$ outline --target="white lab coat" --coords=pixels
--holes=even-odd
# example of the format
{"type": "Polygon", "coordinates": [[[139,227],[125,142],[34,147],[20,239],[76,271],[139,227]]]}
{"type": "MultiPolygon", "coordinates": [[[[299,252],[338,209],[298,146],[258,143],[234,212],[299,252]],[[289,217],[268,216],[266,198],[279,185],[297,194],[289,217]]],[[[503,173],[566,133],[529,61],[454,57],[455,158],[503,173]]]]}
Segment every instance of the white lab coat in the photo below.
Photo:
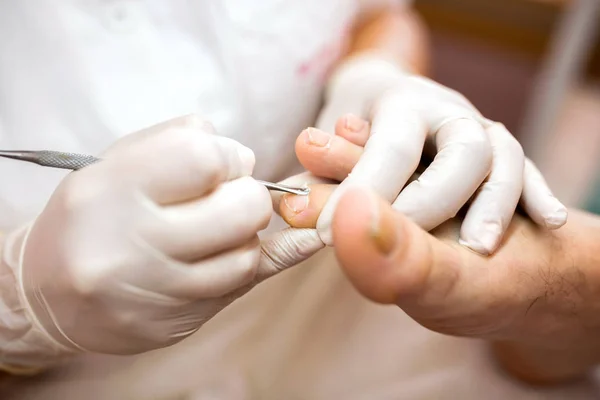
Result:
{"type": "MultiPolygon", "coordinates": [[[[357,0],[41,0],[1,1],[0,6],[0,149],[52,149],[98,154],[112,142],[127,133],[182,114],[199,112],[212,121],[219,133],[237,139],[257,152],[257,177],[276,180],[294,166],[293,142],[301,129],[311,125],[318,111],[323,80],[329,67],[333,64],[358,5],[357,0]]],[[[330,251],[325,251],[306,263],[266,282],[213,319],[196,334],[176,346],[134,357],[85,356],[47,375],[1,387],[3,399],[297,399],[533,399],[593,399],[593,387],[584,385],[539,393],[516,385],[493,368],[483,343],[438,335],[421,328],[396,308],[375,306],[359,297],[340,272],[330,251]]],[[[34,217],[65,173],[0,159],[1,182],[0,191],[1,228],[11,228],[34,217]]]]}
{"type": "MultiPolygon", "coordinates": [[[[268,179],[282,177],[295,159],[292,145],[300,131],[312,123],[317,113],[325,74],[335,61],[357,6],[357,0],[303,0],[299,6],[292,0],[194,0],[62,0],[21,0],[1,2],[0,10],[0,149],[52,149],[97,154],[122,135],[180,115],[197,112],[213,122],[219,134],[231,137],[252,148],[257,158],[256,176],[268,179]]],[[[0,159],[3,177],[0,193],[0,229],[9,229],[34,217],[64,173],[0,159]]]]}

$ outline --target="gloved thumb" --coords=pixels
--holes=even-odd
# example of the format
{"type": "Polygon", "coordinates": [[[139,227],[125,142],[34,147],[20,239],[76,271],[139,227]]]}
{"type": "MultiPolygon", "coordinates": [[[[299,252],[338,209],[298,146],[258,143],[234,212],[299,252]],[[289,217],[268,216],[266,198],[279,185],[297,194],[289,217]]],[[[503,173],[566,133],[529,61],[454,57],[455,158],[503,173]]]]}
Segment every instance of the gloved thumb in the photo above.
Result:
{"type": "Polygon", "coordinates": [[[256,284],[274,275],[298,264],[304,261],[313,255],[325,246],[315,229],[304,229],[288,228],[275,233],[265,239],[261,243],[261,257],[255,281],[256,284]]]}

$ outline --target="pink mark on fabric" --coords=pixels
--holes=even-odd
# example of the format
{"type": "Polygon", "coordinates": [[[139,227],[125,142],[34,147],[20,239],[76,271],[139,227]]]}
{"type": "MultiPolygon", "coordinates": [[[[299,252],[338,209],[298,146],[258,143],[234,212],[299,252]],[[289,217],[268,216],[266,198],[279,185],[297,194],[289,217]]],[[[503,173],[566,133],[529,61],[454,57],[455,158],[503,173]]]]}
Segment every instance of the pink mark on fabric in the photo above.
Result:
{"type": "Polygon", "coordinates": [[[332,40],[326,43],[308,60],[301,63],[297,70],[297,74],[304,79],[311,77],[313,77],[320,83],[325,83],[332,71],[334,66],[341,56],[348,45],[350,34],[350,24],[346,24],[340,32],[340,34],[332,40]]]}
{"type": "Polygon", "coordinates": [[[309,62],[303,62],[298,69],[298,74],[304,77],[305,76],[310,72],[311,67],[309,62]]]}

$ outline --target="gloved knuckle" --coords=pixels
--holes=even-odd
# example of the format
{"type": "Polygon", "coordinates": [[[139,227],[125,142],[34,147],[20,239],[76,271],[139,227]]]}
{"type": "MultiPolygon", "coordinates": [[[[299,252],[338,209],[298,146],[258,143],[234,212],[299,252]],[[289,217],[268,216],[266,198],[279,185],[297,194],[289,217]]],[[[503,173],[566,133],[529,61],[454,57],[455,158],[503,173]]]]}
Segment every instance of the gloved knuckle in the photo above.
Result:
{"type": "Polygon", "coordinates": [[[240,286],[241,286],[250,282],[255,278],[260,260],[261,254],[259,244],[254,246],[240,253],[237,260],[237,272],[240,279],[240,286]]]}
{"type": "Polygon", "coordinates": [[[439,90],[442,86],[435,82],[429,79],[419,75],[411,75],[403,79],[403,89],[413,89],[413,93],[416,90],[421,92],[425,89],[434,89],[439,90]]]}
{"type": "Polygon", "coordinates": [[[104,181],[99,177],[96,179],[92,180],[82,174],[76,173],[66,178],[61,184],[57,194],[59,194],[62,206],[66,210],[74,210],[82,208],[101,193],[106,186],[104,181]]]}
{"type": "Polygon", "coordinates": [[[456,102],[464,105],[468,107],[469,109],[476,110],[476,108],[475,107],[467,97],[461,93],[453,89],[448,88],[446,87],[445,89],[448,93],[454,100],[456,102]]]}
{"type": "Polygon", "coordinates": [[[251,177],[245,177],[238,180],[239,188],[238,187],[239,193],[243,193],[243,205],[248,215],[252,215],[259,225],[262,226],[268,223],[272,214],[272,202],[268,191],[260,184],[251,177]]]}
{"type": "Polygon", "coordinates": [[[512,135],[508,134],[500,146],[508,153],[513,157],[517,158],[524,163],[525,161],[525,155],[523,147],[521,145],[512,135]]]}
{"type": "Polygon", "coordinates": [[[496,177],[492,180],[485,182],[480,189],[481,193],[485,191],[493,193],[497,197],[505,200],[510,197],[511,192],[516,196],[521,194],[522,188],[522,173],[517,176],[510,176],[506,174],[502,174],[500,177],[496,177]],[[518,191],[514,189],[519,189],[518,191]]]}
{"type": "Polygon", "coordinates": [[[427,85],[435,91],[431,93],[434,95],[433,99],[439,100],[443,100],[446,102],[450,102],[459,105],[477,113],[479,113],[477,109],[467,97],[460,92],[456,90],[440,84],[431,80],[427,79],[427,85]]]}
{"type": "Polygon", "coordinates": [[[413,144],[406,141],[402,136],[398,135],[392,135],[384,137],[374,137],[369,140],[378,140],[385,141],[385,145],[388,149],[391,152],[395,155],[397,159],[413,164],[419,160],[421,155],[421,148],[416,146],[413,144]]]}
{"type": "Polygon", "coordinates": [[[485,165],[490,166],[493,160],[493,149],[490,142],[485,136],[481,135],[482,136],[473,136],[464,141],[457,141],[450,144],[458,155],[458,157],[469,157],[477,160],[478,165],[485,165]]]}
{"type": "Polygon", "coordinates": [[[179,148],[179,153],[198,175],[205,177],[207,181],[214,182],[220,181],[225,172],[223,156],[219,147],[212,138],[186,129],[182,134],[181,138],[178,144],[179,148]]]}
{"type": "Polygon", "coordinates": [[[102,273],[96,268],[92,269],[92,268],[85,267],[89,265],[89,261],[81,260],[80,257],[75,256],[68,259],[65,266],[71,273],[71,284],[73,289],[79,298],[86,299],[90,299],[95,297],[99,294],[101,286],[103,288],[102,280],[103,282],[102,273]]]}
{"type": "Polygon", "coordinates": [[[491,143],[485,135],[481,135],[471,135],[465,142],[465,148],[474,151],[478,151],[488,153],[490,153],[492,149],[491,143]]]}
{"type": "Polygon", "coordinates": [[[192,161],[198,170],[198,173],[206,177],[206,181],[216,184],[224,180],[226,176],[227,169],[225,163],[224,157],[219,147],[211,141],[204,141],[204,143],[197,143],[191,148],[192,156],[192,161]]]}
{"type": "Polygon", "coordinates": [[[504,134],[509,132],[505,125],[502,123],[497,121],[493,121],[488,119],[487,120],[489,124],[488,130],[489,128],[490,133],[495,134],[504,134]]]}
{"type": "Polygon", "coordinates": [[[413,104],[415,95],[421,96],[422,100],[426,100],[424,106],[431,106],[431,102],[449,102],[459,105],[477,113],[479,113],[476,108],[468,98],[458,91],[440,84],[426,77],[415,75],[407,77],[404,81],[405,83],[404,91],[411,97],[413,104]]]}
{"type": "Polygon", "coordinates": [[[203,118],[196,114],[190,114],[180,118],[179,123],[181,127],[189,129],[193,131],[201,131],[212,134],[215,132],[214,126],[207,120],[203,118]]]}
{"type": "Polygon", "coordinates": [[[383,112],[389,109],[391,112],[398,111],[396,110],[404,105],[408,98],[408,91],[404,90],[401,90],[401,88],[394,88],[383,93],[376,102],[374,108],[378,112],[383,112]]]}
{"type": "Polygon", "coordinates": [[[525,157],[524,149],[523,148],[519,142],[515,139],[511,137],[508,144],[509,148],[509,150],[514,157],[516,157],[524,163],[525,157]]]}
{"type": "MultiPolygon", "coordinates": [[[[139,313],[130,309],[125,308],[123,309],[114,310],[113,318],[116,327],[117,326],[122,330],[128,332],[134,332],[138,330],[140,322],[140,318],[139,313]]],[[[162,338],[160,334],[153,332],[153,334],[146,332],[145,335],[147,339],[151,339],[151,342],[156,342],[160,343],[162,338]]]]}
{"type": "Polygon", "coordinates": [[[86,188],[89,184],[89,180],[85,179],[85,176],[82,180],[80,173],[69,174],[69,176],[63,180],[60,186],[63,194],[68,195],[72,195],[80,192],[86,188]]]}

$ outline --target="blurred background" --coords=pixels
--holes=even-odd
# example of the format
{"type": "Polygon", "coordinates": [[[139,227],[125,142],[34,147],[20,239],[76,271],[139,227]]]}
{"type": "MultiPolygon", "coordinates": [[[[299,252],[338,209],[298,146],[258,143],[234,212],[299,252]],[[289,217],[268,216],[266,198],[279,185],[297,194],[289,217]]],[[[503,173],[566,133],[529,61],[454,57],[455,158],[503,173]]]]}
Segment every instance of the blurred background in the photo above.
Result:
{"type": "Polygon", "coordinates": [[[600,0],[416,0],[415,5],[430,29],[433,53],[433,78],[461,92],[475,104],[484,115],[504,123],[521,142],[528,156],[534,160],[559,198],[569,206],[577,206],[600,214],[600,0]]]}

